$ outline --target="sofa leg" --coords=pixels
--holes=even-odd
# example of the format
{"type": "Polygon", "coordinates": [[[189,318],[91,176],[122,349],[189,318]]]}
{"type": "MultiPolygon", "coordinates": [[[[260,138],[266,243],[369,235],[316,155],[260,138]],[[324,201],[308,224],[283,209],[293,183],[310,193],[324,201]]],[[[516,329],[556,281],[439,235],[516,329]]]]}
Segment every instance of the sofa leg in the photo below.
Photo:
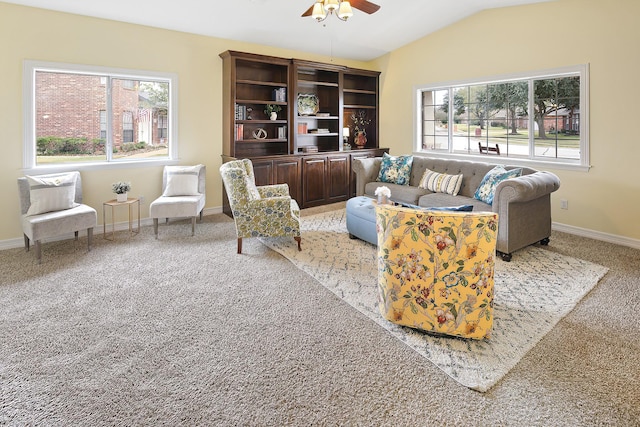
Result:
{"type": "Polygon", "coordinates": [[[242,238],[238,238],[237,241],[237,253],[240,254],[242,253],[242,238]]]}
{"type": "Polygon", "coordinates": [[[352,240],[354,240],[358,238],[354,235],[350,233],[349,232],[349,238],[352,240]]]}
{"type": "Polygon", "coordinates": [[[543,239],[542,238],[539,243],[544,246],[548,246],[550,241],[550,238],[548,237],[543,239]]]}
{"type": "Polygon", "coordinates": [[[512,254],[510,253],[505,253],[498,251],[497,250],[497,254],[500,256],[502,260],[506,262],[510,262],[512,258],[512,254]]]}
{"type": "Polygon", "coordinates": [[[302,237],[298,236],[293,238],[296,240],[298,248],[298,251],[301,251],[301,238],[302,237]]]}
{"type": "Polygon", "coordinates": [[[28,252],[30,248],[30,242],[29,237],[25,234],[23,234],[24,238],[24,243],[26,252],[28,252]]]}
{"type": "Polygon", "coordinates": [[[74,233],[75,237],[76,242],[77,241],[79,236],[79,231],[75,231],[74,233]]]}

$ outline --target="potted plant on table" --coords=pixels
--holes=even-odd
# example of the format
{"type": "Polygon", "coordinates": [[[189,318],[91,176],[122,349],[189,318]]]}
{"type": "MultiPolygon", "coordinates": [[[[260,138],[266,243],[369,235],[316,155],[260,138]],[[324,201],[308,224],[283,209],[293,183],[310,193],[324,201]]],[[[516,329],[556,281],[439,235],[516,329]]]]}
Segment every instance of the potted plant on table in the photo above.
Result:
{"type": "Polygon", "coordinates": [[[116,196],[116,200],[119,202],[126,202],[128,198],[128,193],[132,187],[130,182],[119,181],[112,184],[112,189],[116,196]]]}

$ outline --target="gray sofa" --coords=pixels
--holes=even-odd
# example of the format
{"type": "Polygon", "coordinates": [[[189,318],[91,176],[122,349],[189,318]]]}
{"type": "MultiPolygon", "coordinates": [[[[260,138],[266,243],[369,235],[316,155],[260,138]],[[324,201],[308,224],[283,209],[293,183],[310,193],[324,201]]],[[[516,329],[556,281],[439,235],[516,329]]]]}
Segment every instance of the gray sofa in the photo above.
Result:
{"type": "MultiPolygon", "coordinates": [[[[390,189],[392,201],[428,207],[456,206],[468,204],[474,206],[473,211],[491,211],[499,214],[497,250],[503,260],[510,261],[513,252],[529,245],[539,242],[544,245],[548,244],[551,231],[551,211],[550,194],[558,189],[560,185],[559,179],[555,174],[523,167],[522,176],[505,180],[496,187],[493,204],[489,205],[473,197],[485,174],[498,164],[414,156],[409,185],[398,185],[376,181],[381,163],[382,157],[354,159],[353,170],[356,175],[356,196],[364,195],[373,197],[377,187],[386,186],[390,189]],[[418,187],[425,169],[453,175],[463,174],[462,186],[458,194],[454,196],[442,193],[434,193],[418,187]]],[[[505,165],[507,170],[518,167],[505,165]]]]}

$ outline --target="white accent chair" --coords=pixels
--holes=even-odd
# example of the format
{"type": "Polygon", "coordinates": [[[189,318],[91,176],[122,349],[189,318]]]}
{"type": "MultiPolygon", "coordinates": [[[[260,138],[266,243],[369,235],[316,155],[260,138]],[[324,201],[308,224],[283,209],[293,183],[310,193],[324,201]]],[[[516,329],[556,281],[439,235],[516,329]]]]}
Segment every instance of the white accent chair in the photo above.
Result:
{"type": "Polygon", "coordinates": [[[202,219],[206,198],[205,192],[206,188],[206,167],[202,164],[194,166],[165,166],[163,173],[163,194],[151,203],[150,208],[150,215],[153,219],[155,238],[158,239],[158,218],[165,218],[167,224],[170,218],[185,218],[190,217],[192,225],[192,237],[195,233],[195,224],[198,216],[202,219]]]}
{"type": "Polygon", "coordinates": [[[91,248],[93,235],[93,229],[97,224],[97,213],[95,209],[82,203],[82,185],[80,173],[76,171],[66,173],[50,174],[18,178],[18,182],[21,212],[21,220],[26,251],[30,250],[30,241],[34,242],[37,261],[41,263],[42,256],[41,243],[43,239],[59,236],[67,233],[74,232],[76,241],[78,238],[79,230],[86,229],[88,252],[91,248]],[[65,184],[57,185],[35,184],[33,178],[45,182],[54,182],[58,179],[67,180],[65,184]],[[68,198],[67,208],[59,201],[61,192],[65,192],[64,197],[68,198]],[[35,210],[31,209],[32,204],[40,208],[35,210]]]}

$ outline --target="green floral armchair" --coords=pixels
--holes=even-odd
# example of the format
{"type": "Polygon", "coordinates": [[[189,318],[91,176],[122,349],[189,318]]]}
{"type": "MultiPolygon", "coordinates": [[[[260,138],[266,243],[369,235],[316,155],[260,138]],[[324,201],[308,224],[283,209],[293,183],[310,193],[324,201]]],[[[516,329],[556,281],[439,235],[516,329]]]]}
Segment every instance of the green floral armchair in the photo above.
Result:
{"type": "Polygon", "coordinates": [[[378,275],[379,309],[386,319],[397,324],[438,334],[478,339],[489,338],[493,323],[494,273],[498,215],[491,212],[442,212],[421,210],[389,205],[378,205],[376,209],[378,240],[378,275]]]}
{"type": "Polygon", "coordinates": [[[290,197],[288,185],[284,184],[256,186],[252,163],[248,158],[225,163],[220,167],[220,171],[234,218],[238,240],[237,253],[242,253],[242,239],[250,237],[269,237],[292,236],[297,242],[298,250],[301,250],[300,223],[300,210],[296,201],[290,197]]]}

